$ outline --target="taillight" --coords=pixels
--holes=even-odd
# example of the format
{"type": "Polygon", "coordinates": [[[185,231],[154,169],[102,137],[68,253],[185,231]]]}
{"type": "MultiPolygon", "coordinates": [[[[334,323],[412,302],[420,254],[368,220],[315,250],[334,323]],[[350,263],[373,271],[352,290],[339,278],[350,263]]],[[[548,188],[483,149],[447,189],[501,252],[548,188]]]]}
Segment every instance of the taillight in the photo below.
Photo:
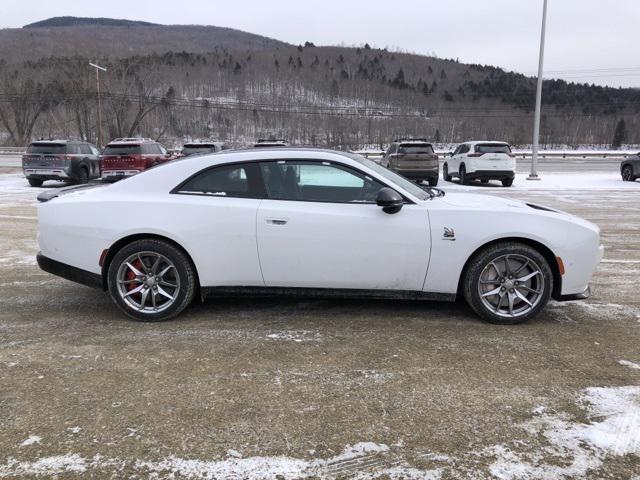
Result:
{"type": "Polygon", "coordinates": [[[438,160],[439,158],[437,154],[432,154],[431,156],[430,154],[430,159],[434,160],[438,160]]]}
{"type": "Polygon", "coordinates": [[[60,160],[71,160],[73,157],[69,155],[59,155],[56,157],[60,160]]]}

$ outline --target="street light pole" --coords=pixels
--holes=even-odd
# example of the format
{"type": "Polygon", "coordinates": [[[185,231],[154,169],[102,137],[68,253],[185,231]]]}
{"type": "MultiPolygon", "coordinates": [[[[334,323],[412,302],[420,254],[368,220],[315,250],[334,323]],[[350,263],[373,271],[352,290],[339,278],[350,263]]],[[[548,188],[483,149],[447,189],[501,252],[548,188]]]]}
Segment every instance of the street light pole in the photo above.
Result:
{"type": "Polygon", "coordinates": [[[89,65],[95,68],[96,74],[96,83],[97,105],[97,122],[98,148],[101,148],[103,144],[102,130],[101,109],[100,87],[99,80],[99,71],[107,72],[107,69],[95,64],[90,62],[89,65]]]}
{"type": "Polygon", "coordinates": [[[539,136],[541,109],[541,102],[543,75],[543,65],[546,22],[547,0],[543,0],[543,9],[541,33],[540,43],[538,71],[535,108],[533,140],[531,169],[530,174],[527,178],[527,180],[539,180],[540,178],[537,173],[537,168],[539,144],[539,136]]]}

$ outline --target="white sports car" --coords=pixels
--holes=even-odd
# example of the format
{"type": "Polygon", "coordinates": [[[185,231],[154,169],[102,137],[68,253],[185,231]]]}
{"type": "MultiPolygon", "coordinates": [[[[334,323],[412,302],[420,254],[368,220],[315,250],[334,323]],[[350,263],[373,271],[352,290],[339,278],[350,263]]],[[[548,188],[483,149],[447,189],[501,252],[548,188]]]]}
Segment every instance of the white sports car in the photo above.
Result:
{"type": "Polygon", "coordinates": [[[580,218],[553,209],[490,196],[454,193],[421,187],[361,156],[329,150],[293,148],[265,148],[203,155],[170,162],[112,185],[80,186],[39,194],[39,266],[44,270],[74,281],[107,290],[124,313],[139,321],[159,321],[176,316],[197,297],[251,293],[263,295],[282,294],[428,299],[452,301],[461,294],[482,319],[501,324],[517,324],[539,313],[551,297],[557,300],[577,300],[589,296],[589,281],[602,256],[598,227],[580,218]]]}

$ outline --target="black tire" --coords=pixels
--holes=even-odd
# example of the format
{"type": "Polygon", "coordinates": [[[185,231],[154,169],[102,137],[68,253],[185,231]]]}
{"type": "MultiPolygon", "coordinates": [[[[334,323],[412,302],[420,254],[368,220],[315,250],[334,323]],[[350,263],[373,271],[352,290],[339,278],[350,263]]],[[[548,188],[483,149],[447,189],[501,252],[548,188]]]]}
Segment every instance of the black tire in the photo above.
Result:
{"type": "Polygon", "coordinates": [[[489,180],[485,179],[481,179],[481,183],[484,184],[488,184],[489,180]]]}
{"type": "Polygon", "coordinates": [[[459,183],[462,185],[467,185],[469,184],[469,180],[466,174],[466,168],[464,164],[459,167],[459,183]]]}
{"type": "Polygon", "coordinates": [[[77,178],[76,181],[77,184],[87,184],[89,180],[89,177],[87,169],[83,167],[79,168],[79,173],[77,178]]]}
{"type": "Polygon", "coordinates": [[[503,187],[511,187],[513,183],[514,179],[512,178],[506,178],[508,179],[503,179],[502,182],[503,187]]]}
{"type": "Polygon", "coordinates": [[[429,186],[432,187],[436,187],[438,184],[438,178],[429,178],[428,181],[429,186]]]}
{"type": "MultiPolygon", "coordinates": [[[[108,288],[111,297],[115,304],[128,316],[136,321],[149,322],[155,322],[168,320],[180,314],[192,301],[197,289],[196,273],[193,266],[188,258],[180,249],[165,241],[154,239],[142,239],[133,242],[123,247],[116,253],[109,266],[107,277],[108,288]],[[125,268],[124,263],[132,256],[140,253],[147,254],[153,254],[163,257],[173,264],[172,277],[178,288],[170,292],[175,297],[170,304],[161,311],[141,311],[134,308],[125,301],[118,287],[117,277],[121,268],[125,268]]],[[[146,305],[142,300],[139,304],[146,305]]],[[[158,294],[156,298],[163,298],[158,294]]],[[[129,298],[134,299],[133,295],[129,298]]]]}
{"type": "Polygon", "coordinates": [[[633,174],[633,169],[630,165],[626,165],[622,170],[621,174],[622,176],[623,181],[627,181],[631,182],[635,181],[633,174]]]}
{"type": "Polygon", "coordinates": [[[446,162],[443,166],[443,179],[448,182],[450,182],[452,181],[452,177],[450,174],[449,176],[448,165],[446,162]]]}
{"type": "MultiPolygon", "coordinates": [[[[493,244],[481,250],[473,257],[463,273],[462,286],[465,299],[474,311],[484,320],[490,323],[506,325],[519,324],[537,315],[547,304],[553,290],[553,275],[550,267],[543,255],[533,248],[522,243],[505,241],[493,244]],[[496,260],[500,263],[505,255],[510,255],[517,260],[527,259],[531,262],[531,269],[540,272],[535,278],[535,282],[541,282],[536,286],[540,292],[532,302],[533,307],[515,316],[508,316],[498,314],[484,303],[480,291],[480,278],[484,271],[496,260]]],[[[524,303],[514,297],[516,302],[526,309],[524,303]]],[[[493,289],[493,285],[485,287],[489,290],[493,289]]],[[[499,288],[503,284],[494,282],[499,288]]],[[[502,300],[496,304],[500,307],[502,300]]],[[[532,282],[531,287],[535,287],[532,282]]]]}
{"type": "Polygon", "coordinates": [[[41,187],[43,184],[43,180],[41,179],[32,178],[28,178],[28,182],[31,187],[41,187]]]}

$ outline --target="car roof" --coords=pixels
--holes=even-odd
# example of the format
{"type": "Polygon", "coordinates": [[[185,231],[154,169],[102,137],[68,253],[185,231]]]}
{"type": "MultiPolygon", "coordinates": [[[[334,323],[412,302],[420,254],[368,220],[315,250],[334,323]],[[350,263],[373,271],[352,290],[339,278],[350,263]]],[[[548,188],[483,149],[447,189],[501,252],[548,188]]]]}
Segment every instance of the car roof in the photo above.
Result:
{"type": "Polygon", "coordinates": [[[131,137],[127,138],[118,138],[114,139],[107,144],[108,145],[121,144],[130,144],[153,143],[159,143],[149,138],[138,138],[131,137]]]}
{"type": "Polygon", "coordinates": [[[61,139],[40,139],[31,142],[32,145],[45,144],[59,144],[80,143],[89,143],[87,142],[75,140],[61,139]]]}
{"type": "Polygon", "coordinates": [[[505,145],[509,145],[509,143],[508,142],[500,141],[495,141],[487,140],[485,141],[475,141],[465,142],[463,143],[471,145],[482,144],[486,144],[505,145]]]}

